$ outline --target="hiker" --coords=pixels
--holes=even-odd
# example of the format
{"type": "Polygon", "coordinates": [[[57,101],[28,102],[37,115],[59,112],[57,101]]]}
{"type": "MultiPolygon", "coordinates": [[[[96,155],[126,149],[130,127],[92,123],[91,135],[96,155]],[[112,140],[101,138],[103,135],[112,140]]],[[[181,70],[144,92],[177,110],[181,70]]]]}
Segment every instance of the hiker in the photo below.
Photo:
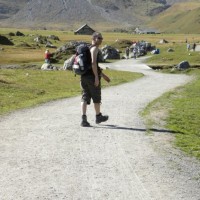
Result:
{"type": "Polygon", "coordinates": [[[126,47],[125,54],[126,52],[126,59],[130,58],[129,57],[129,50],[130,52],[129,47],[126,47]]]}
{"type": "Polygon", "coordinates": [[[188,41],[186,37],[185,43],[188,43],[188,41]]]}
{"type": "Polygon", "coordinates": [[[190,49],[190,45],[191,44],[187,43],[187,51],[191,50],[190,49]]]}
{"type": "Polygon", "coordinates": [[[45,51],[45,63],[50,64],[50,61],[51,55],[48,49],[45,51]]]}
{"type": "Polygon", "coordinates": [[[81,126],[84,127],[88,127],[91,125],[90,124],[87,120],[86,111],[87,113],[87,105],[89,105],[91,101],[91,99],[93,100],[96,117],[96,123],[99,124],[99,123],[107,121],[109,117],[106,115],[102,115],[100,108],[101,102],[101,77],[102,77],[108,82],[110,82],[110,78],[103,73],[101,68],[99,67],[98,62],[100,56],[99,51],[99,47],[101,44],[103,39],[101,33],[95,32],[94,32],[92,36],[92,44],[90,47],[91,57],[92,61],[92,65],[91,69],[88,69],[86,73],[82,75],[81,76],[82,97],[81,105],[82,113],[82,117],[81,126]]]}
{"type": "Polygon", "coordinates": [[[135,46],[133,49],[133,58],[135,58],[136,60],[137,54],[137,50],[135,46]]]}
{"type": "Polygon", "coordinates": [[[193,51],[195,51],[196,47],[196,43],[194,43],[192,47],[193,51]]]}

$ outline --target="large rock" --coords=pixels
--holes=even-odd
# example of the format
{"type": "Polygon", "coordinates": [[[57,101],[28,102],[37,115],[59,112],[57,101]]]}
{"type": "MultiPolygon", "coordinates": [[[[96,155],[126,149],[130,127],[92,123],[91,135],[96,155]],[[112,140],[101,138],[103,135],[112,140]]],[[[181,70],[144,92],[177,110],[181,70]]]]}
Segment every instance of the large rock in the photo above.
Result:
{"type": "Polygon", "coordinates": [[[5,45],[14,45],[13,42],[10,41],[7,37],[0,35],[0,44],[5,45]]]}
{"type": "Polygon", "coordinates": [[[47,38],[44,36],[39,36],[35,38],[34,37],[34,41],[37,43],[42,44],[46,44],[47,42],[47,38]]]}
{"type": "Polygon", "coordinates": [[[74,55],[72,56],[64,62],[63,69],[66,70],[72,70],[72,68],[76,55],[74,55]]]}
{"type": "Polygon", "coordinates": [[[18,36],[26,36],[22,33],[23,32],[17,31],[15,35],[18,36]]]}
{"type": "Polygon", "coordinates": [[[57,67],[50,65],[52,64],[44,63],[41,68],[41,70],[58,70],[58,68],[57,67]]]}
{"type": "Polygon", "coordinates": [[[168,42],[168,41],[164,39],[162,39],[158,42],[161,44],[169,43],[168,42]]]}
{"type": "Polygon", "coordinates": [[[58,40],[59,41],[60,40],[58,36],[53,35],[49,35],[48,38],[54,40],[58,40]]]}
{"type": "Polygon", "coordinates": [[[190,66],[190,65],[188,61],[184,61],[180,62],[177,66],[177,69],[181,70],[185,70],[191,67],[190,66]]]}
{"type": "Polygon", "coordinates": [[[56,61],[61,60],[68,60],[66,59],[70,56],[68,55],[72,55],[76,53],[76,47],[81,44],[85,44],[89,46],[90,46],[90,43],[88,43],[80,41],[71,41],[62,46],[58,48],[57,49],[53,55],[53,57],[56,61]]]}
{"type": "Polygon", "coordinates": [[[49,41],[48,40],[45,46],[47,48],[58,48],[54,45],[49,41]]]}
{"type": "Polygon", "coordinates": [[[101,49],[102,55],[104,60],[109,59],[120,59],[120,55],[119,50],[116,49],[110,46],[107,45],[105,46],[101,49]]]}

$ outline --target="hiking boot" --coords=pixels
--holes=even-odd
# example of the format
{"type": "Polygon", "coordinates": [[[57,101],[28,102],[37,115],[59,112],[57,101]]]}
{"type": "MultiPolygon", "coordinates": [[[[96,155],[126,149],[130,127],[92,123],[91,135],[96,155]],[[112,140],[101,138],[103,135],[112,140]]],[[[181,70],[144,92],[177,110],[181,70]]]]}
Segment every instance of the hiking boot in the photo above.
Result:
{"type": "Polygon", "coordinates": [[[109,116],[105,115],[102,115],[101,113],[98,115],[96,115],[96,124],[98,124],[102,122],[104,122],[108,120],[109,116]]]}
{"type": "Polygon", "coordinates": [[[82,115],[82,119],[81,126],[84,127],[90,127],[90,124],[87,120],[87,116],[86,115],[82,115]]]}

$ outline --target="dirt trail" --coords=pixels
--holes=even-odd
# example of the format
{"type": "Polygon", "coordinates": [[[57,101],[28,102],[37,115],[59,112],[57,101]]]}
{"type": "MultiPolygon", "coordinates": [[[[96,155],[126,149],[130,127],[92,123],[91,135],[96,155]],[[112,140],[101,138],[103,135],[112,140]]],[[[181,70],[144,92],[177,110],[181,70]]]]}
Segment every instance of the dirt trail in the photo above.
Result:
{"type": "Polygon", "coordinates": [[[151,200],[200,200],[200,162],[188,157],[177,149],[172,148],[169,141],[173,140],[173,135],[168,130],[156,129],[153,136],[147,134],[142,118],[138,114],[147,104],[167,91],[185,83],[190,80],[189,76],[164,74],[157,73],[141,63],[141,59],[135,60],[131,59],[117,62],[108,67],[120,70],[135,71],[143,73],[144,77],[134,82],[104,89],[102,93],[103,99],[102,112],[110,116],[109,122],[99,125],[95,125],[93,105],[88,108],[88,120],[94,127],[86,128],[80,127],[80,97],[61,100],[45,104],[34,108],[22,110],[0,118],[0,200],[6,200],[64,200],[151,200]]]}

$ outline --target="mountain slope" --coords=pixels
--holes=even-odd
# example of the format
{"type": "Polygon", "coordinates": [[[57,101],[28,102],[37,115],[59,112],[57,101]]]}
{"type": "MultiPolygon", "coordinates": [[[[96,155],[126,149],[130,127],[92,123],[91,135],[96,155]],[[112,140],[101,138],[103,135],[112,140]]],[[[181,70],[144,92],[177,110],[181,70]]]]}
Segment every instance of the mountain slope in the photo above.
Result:
{"type": "Polygon", "coordinates": [[[5,19],[7,19],[14,15],[21,10],[28,1],[26,0],[12,0],[14,1],[8,0],[0,0],[0,20],[5,19]]]}
{"type": "Polygon", "coordinates": [[[126,27],[130,26],[135,27],[139,26],[143,24],[152,16],[157,16],[159,13],[164,11],[176,2],[185,2],[190,0],[100,0],[38,0],[0,0],[0,25],[5,26],[47,28],[60,28],[64,29],[69,28],[76,28],[81,25],[87,23],[94,28],[101,27],[101,29],[109,27],[126,27]]]}
{"type": "MultiPolygon", "coordinates": [[[[125,26],[130,25],[137,25],[141,23],[148,18],[148,10],[154,9],[157,7],[161,7],[167,4],[166,0],[100,0],[56,0],[15,0],[13,5],[13,0],[0,0],[0,4],[4,4],[4,10],[7,8],[13,9],[15,4],[17,9],[15,12],[7,12],[7,20],[3,20],[6,24],[11,25],[34,26],[54,26],[56,22],[56,26],[67,25],[71,26],[73,24],[79,23],[100,24],[121,25],[125,26]]],[[[5,12],[4,15],[5,18],[5,12]]]]}
{"type": "Polygon", "coordinates": [[[152,19],[150,23],[148,25],[156,28],[160,30],[162,30],[162,32],[166,32],[185,33],[199,33],[200,31],[200,2],[190,2],[188,3],[180,3],[175,4],[171,7],[162,13],[152,19]]]}

